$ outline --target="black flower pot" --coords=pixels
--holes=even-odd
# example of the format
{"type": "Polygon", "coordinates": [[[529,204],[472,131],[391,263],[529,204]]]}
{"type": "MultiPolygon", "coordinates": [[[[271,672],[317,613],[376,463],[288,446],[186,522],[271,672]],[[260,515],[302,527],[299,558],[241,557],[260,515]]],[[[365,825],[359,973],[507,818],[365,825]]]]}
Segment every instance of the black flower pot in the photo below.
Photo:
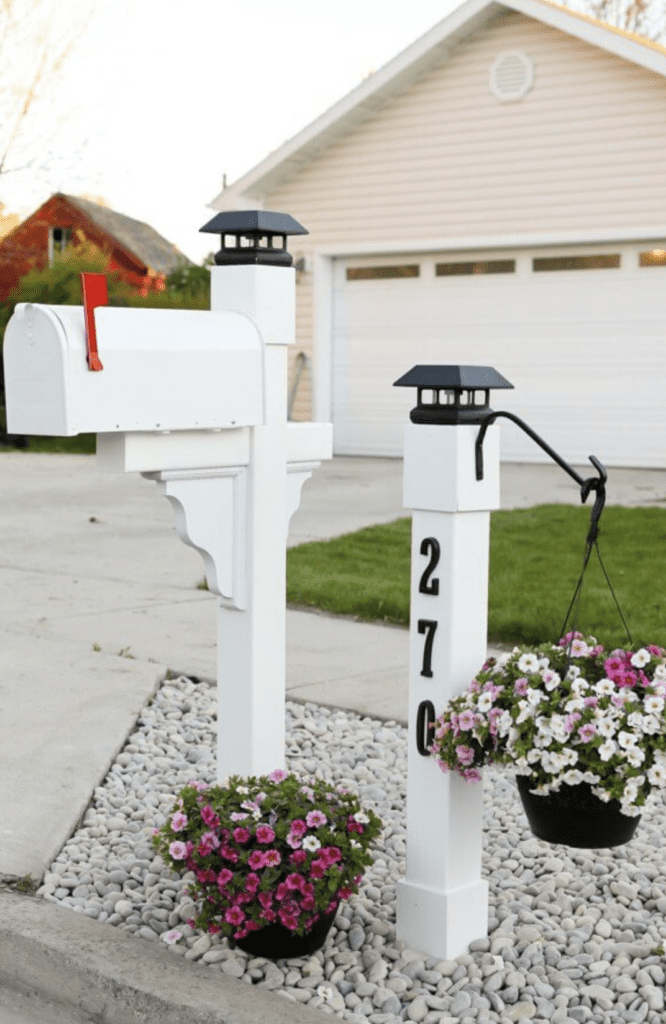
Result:
{"type": "Polygon", "coordinates": [[[516,776],[518,789],[531,830],[536,837],[550,843],[580,848],[609,848],[627,843],[635,833],[640,817],[628,817],[621,812],[619,800],[604,802],[594,795],[589,784],[562,785],[560,791],[541,796],[528,792],[535,784],[531,776],[516,776]]]}
{"type": "Polygon", "coordinates": [[[335,919],[336,911],[329,914],[322,914],[309,932],[300,936],[295,934],[284,926],[278,923],[269,924],[257,931],[250,932],[245,938],[233,941],[236,946],[250,955],[275,960],[307,956],[315,952],[323,946],[335,919]]]}

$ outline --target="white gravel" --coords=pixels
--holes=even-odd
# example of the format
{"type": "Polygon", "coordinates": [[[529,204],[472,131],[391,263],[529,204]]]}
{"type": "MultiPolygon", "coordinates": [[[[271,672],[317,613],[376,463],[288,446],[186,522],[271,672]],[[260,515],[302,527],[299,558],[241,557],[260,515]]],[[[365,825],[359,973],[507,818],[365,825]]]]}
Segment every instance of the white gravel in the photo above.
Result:
{"type": "Polygon", "coordinates": [[[469,953],[449,962],[424,957],[402,946],[395,936],[395,886],[405,867],[406,730],[401,726],[307,704],[287,703],[288,768],[310,774],[318,769],[331,780],[355,790],[384,819],[385,831],[359,895],[342,904],[325,948],[308,958],[275,963],[229,949],[226,939],[193,932],[186,923],[194,908],[183,891],[188,881],[169,872],[150,846],[151,830],[162,823],[178,790],[192,778],[215,783],[216,689],[211,685],[182,678],[166,682],[139,718],[136,728],[93,798],[81,826],[52,865],[39,891],[45,898],[154,941],[175,927],[184,937],[171,951],[252,984],[262,984],[285,998],[318,1007],[352,1022],[450,1024],[473,1021],[615,1024],[622,1021],[660,1023],[664,1020],[665,956],[652,951],[666,943],[666,876],[663,870],[662,838],[666,833],[666,806],[643,818],[632,843],[614,850],[590,851],[549,846],[530,835],[512,777],[485,770],[484,871],[490,886],[489,935],[472,943],[469,953]]]}

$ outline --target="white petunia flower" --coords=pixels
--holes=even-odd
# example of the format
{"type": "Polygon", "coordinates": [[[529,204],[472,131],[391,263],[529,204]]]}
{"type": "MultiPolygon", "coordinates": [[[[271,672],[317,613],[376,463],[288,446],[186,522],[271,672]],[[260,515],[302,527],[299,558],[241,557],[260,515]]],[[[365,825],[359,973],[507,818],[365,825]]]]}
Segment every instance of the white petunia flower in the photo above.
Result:
{"type": "Polygon", "coordinates": [[[634,749],[636,745],[636,736],[623,730],[619,732],[617,739],[621,747],[622,747],[626,750],[634,749]]]}
{"type": "Polygon", "coordinates": [[[518,661],[518,669],[522,672],[529,674],[533,674],[539,670],[539,661],[535,654],[528,652],[523,654],[518,661]]]}
{"type": "Polygon", "coordinates": [[[305,837],[302,842],[302,847],[307,850],[313,852],[320,848],[321,844],[318,839],[314,836],[310,835],[305,837]]]}
{"type": "Polygon", "coordinates": [[[522,700],[518,702],[518,707],[520,708],[520,712],[518,716],[515,720],[516,724],[520,724],[525,721],[532,717],[532,713],[529,705],[527,701],[522,700]]]}
{"type": "Polygon", "coordinates": [[[572,698],[566,703],[565,708],[566,712],[570,712],[583,709],[585,706],[584,699],[579,696],[572,698]]]}
{"type": "Polygon", "coordinates": [[[492,695],[488,692],[482,693],[477,702],[477,707],[480,712],[485,713],[491,708],[493,704],[493,700],[492,695]]]}
{"type": "Polygon", "coordinates": [[[666,664],[661,663],[654,669],[654,675],[655,679],[666,680],[666,664]]]}
{"type": "Polygon", "coordinates": [[[658,714],[662,712],[666,703],[663,698],[655,695],[651,695],[645,698],[644,703],[645,710],[649,713],[654,714],[658,714]]]}
{"type": "Polygon", "coordinates": [[[580,668],[575,665],[571,665],[568,670],[566,675],[566,679],[572,681],[576,679],[580,676],[581,672],[580,668]]]}
{"type": "Polygon", "coordinates": [[[605,678],[594,684],[594,689],[597,694],[609,696],[615,692],[615,685],[609,678],[605,678]]]}
{"type": "Polygon", "coordinates": [[[609,739],[599,747],[599,756],[604,761],[608,761],[615,753],[617,749],[616,743],[609,739]]]}
{"type": "Polygon", "coordinates": [[[666,786],[666,769],[664,766],[655,764],[648,770],[647,775],[648,779],[652,785],[659,786],[666,786]]]}
{"type": "Polygon", "coordinates": [[[650,653],[644,648],[642,648],[631,656],[631,663],[634,668],[643,668],[650,662],[651,658],[650,653]]]}
{"type": "Polygon", "coordinates": [[[644,717],[640,712],[633,712],[628,715],[627,724],[633,728],[641,729],[643,726],[644,717]]]}
{"type": "Polygon", "coordinates": [[[564,782],[569,785],[578,785],[584,781],[583,773],[576,769],[569,769],[562,778],[564,782]]]}
{"type": "Polygon", "coordinates": [[[545,668],[542,673],[542,679],[545,687],[550,692],[556,688],[561,681],[560,675],[556,672],[548,668],[545,668]]]}
{"type": "Polygon", "coordinates": [[[527,700],[531,705],[536,707],[541,701],[545,699],[545,695],[541,691],[537,689],[530,689],[527,694],[527,700]]]}
{"type": "Polygon", "coordinates": [[[648,715],[643,718],[642,728],[644,733],[650,735],[654,735],[660,731],[661,727],[659,720],[653,715],[648,715]]]}
{"type": "Polygon", "coordinates": [[[609,717],[603,717],[596,721],[597,732],[607,738],[614,736],[617,730],[617,724],[609,717]]]}
{"type": "Polygon", "coordinates": [[[639,768],[645,759],[645,755],[642,749],[638,748],[632,748],[627,751],[627,761],[633,766],[631,767],[639,768]]]}

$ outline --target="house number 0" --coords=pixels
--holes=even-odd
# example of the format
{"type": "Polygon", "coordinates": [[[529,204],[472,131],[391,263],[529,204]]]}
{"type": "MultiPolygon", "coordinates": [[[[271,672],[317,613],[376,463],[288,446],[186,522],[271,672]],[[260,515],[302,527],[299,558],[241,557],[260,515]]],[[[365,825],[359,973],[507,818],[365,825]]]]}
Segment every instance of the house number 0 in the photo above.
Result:
{"type": "MultiPolygon", "coordinates": [[[[423,538],[420,548],[420,553],[429,558],[428,563],[421,576],[419,584],[419,593],[434,596],[439,596],[439,578],[432,576],[440,560],[440,545],[435,537],[423,538]]],[[[435,720],[434,706],[431,701],[422,701],[418,706],[416,726],[416,740],[418,752],[423,756],[430,756],[429,746],[432,742],[435,720]]],[[[420,675],[427,678],[433,678],[432,661],[432,647],[438,624],[437,619],[418,619],[417,627],[419,634],[424,634],[423,660],[420,675]]]]}

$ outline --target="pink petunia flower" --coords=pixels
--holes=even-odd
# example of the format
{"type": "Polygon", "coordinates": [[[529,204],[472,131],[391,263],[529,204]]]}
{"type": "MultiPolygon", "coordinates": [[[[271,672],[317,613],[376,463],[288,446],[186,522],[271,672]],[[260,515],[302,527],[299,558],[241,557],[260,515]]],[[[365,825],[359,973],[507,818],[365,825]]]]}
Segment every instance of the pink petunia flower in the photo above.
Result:
{"type": "Polygon", "coordinates": [[[285,878],[285,882],[289,890],[300,890],[304,882],[303,878],[300,874],[296,873],[292,873],[285,878]]]}
{"type": "Polygon", "coordinates": [[[270,826],[263,824],[265,825],[259,825],[256,830],[256,838],[259,843],[266,844],[273,842],[275,838],[275,832],[270,826]]]}
{"type": "Polygon", "coordinates": [[[268,775],[269,780],[273,782],[278,782],[282,781],[288,777],[289,773],[284,769],[276,769],[268,775]]]}
{"type": "Polygon", "coordinates": [[[289,833],[286,838],[287,844],[293,849],[297,849],[301,847],[302,843],[301,838],[296,836],[292,833],[289,833]]]}
{"type": "Polygon", "coordinates": [[[255,870],[261,870],[266,864],[265,855],[264,851],[254,850],[249,854],[248,863],[249,867],[255,870]]]}
{"type": "Polygon", "coordinates": [[[326,824],[327,822],[327,818],[320,810],[311,810],[306,816],[306,823],[309,828],[317,828],[326,824]]]}
{"type": "Polygon", "coordinates": [[[188,852],[186,844],[180,841],[173,841],[169,847],[169,855],[175,860],[184,860],[188,852]]]}
{"type": "Polygon", "coordinates": [[[220,823],[219,818],[212,807],[209,805],[205,805],[201,810],[201,815],[205,824],[212,828],[218,827],[220,823]]]}
{"type": "Polygon", "coordinates": [[[474,757],[474,749],[468,746],[460,745],[455,748],[457,757],[461,765],[466,766],[472,764],[474,757]]]}
{"type": "Polygon", "coordinates": [[[260,882],[259,876],[255,872],[251,872],[247,874],[246,883],[246,888],[248,892],[255,893],[259,886],[260,882]]]}
{"type": "Polygon", "coordinates": [[[183,812],[177,811],[173,816],[171,820],[171,827],[173,831],[180,831],[185,828],[188,822],[187,816],[183,812]]]}
{"type": "Polygon", "coordinates": [[[468,709],[464,711],[459,715],[458,722],[460,730],[465,731],[472,729],[475,723],[475,717],[474,712],[468,709]]]}
{"type": "Polygon", "coordinates": [[[264,853],[264,862],[266,867],[273,867],[279,865],[282,859],[280,852],[275,849],[271,849],[264,853]]]}
{"type": "Polygon", "coordinates": [[[225,913],[225,921],[233,925],[238,926],[244,922],[245,918],[245,913],[237,905],[228,909],[225,913]]]}
{"type": "Polygon", "coordinates": [[[233,832],[234,841],[242,845],[248,842],[251,836],[250,830],[245,827],[237,827],[233,832]]]}
{"type": "Polygon", "coordinates": [[[305,862],[307,858],[307,853],[302,849],[297,849],[291,854],[289,858],[289,862],[294,865],[299,865],[305,862]]]}
{"type": "Polygon", "coordinates": [[[588,723],[579,728],[579,735],[583,741],[587,742],[595,736],[597,732],[596,726],[592,723],[588,723]]]}
{"type": "Polygon", "coordinates": [[[474,768],[466,768],[463,773],[465,780],[469,782],[480,782],[482,778],[481,774],[478,769],[474,768]]]}
{"type": "Polygon", "coordinates": [[[234,876],[232,871],[226,868],[224,868],[219,871],[217,878],[218,887],[221,886],[223,887],[229,884],[232,880],[234,876]]]}
{"type": "Polygon", "coordinates": [[[313,861],[310,867],[310,874],[312,878],[319,879],[325,875],[327,868],[326,864],[320,859],[318,859],[313,861]]]}
{"type": "Polygon", "coordinates": [[[302,837],[306,833],[307,829],[306,822],[300,819],[296,819],[291,823],[290,830],[291,834],[298,837],[302,837]]]}

